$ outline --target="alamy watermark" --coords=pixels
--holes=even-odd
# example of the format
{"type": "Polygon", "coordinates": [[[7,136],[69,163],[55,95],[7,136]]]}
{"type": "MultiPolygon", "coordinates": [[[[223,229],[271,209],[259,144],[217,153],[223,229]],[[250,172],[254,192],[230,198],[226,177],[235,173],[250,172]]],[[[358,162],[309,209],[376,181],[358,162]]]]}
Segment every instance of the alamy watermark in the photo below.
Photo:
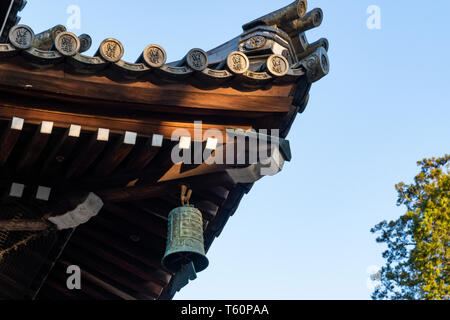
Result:
{"type": "Polygon", "coordinates": [[[366,11],[369,16],[366,23],[368,29],[371,30],[380,30],[381,28],[381,9],[379,6],[375,5],[370,5],[367,9],[366,11]]]}
{"type": "Polygon", "coordinates": [[[66,11],[69,16],[66,24],[68,29],[71,30],[77,30],[81,29],[81,8],[77,5],[70,5],[67,9],[66,11]]]}
{"type": "Polygon", "coordinates": [[[70,276],[67,278],[66,285],[69,290],[81,290],[81,271],[80,267],[75,265],[70,265],[67,269],[66,273],[70,276]]]}
{"type": "Polygon", "coordinates": [[[208,165],[261,165],[261,175],[272,175],[278,172],[284,161],[284,159],[280,151],[280,144],[279,129],[273,129],[272,130],[262,129],[257,131],[252,129],[246,131],[242,130],[228,130],[225,134],[220,130],[212,128],[203,131],[203,125],[201,121],[194,121],[193,137],[190,131],[183,129],[174,130],[171,137],[172,141],[179,142],[172,150],[171,155],[171,159],[174,164],[200,165],[204,163],[208,165]],[[206,141],[206,147],[203,142],[206,141]]]}

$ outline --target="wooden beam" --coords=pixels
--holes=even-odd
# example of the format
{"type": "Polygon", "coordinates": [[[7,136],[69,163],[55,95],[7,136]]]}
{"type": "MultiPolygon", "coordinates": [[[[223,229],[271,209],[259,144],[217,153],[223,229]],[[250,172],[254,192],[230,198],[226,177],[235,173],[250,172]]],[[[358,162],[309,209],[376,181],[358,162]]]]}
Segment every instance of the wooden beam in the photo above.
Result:
{"type": "Polygon", "coordinates": [[[207,189],[214,186],[221,186],[229,190],[232,189],[235,185],[234,181],[231,178],[226,172],[214,172],[216,173],[207,174],[196,176],[192,176],[180,178],[169,181],[164,183],[173,184],[186,184],[191,187],[197,189],[207,189]]]}
{"type": "Polygon", "coordinates": [[[131,156],[126,166],[126,172],[133,171],[138,171],[144,169],[151,162],[161,149],[163,141],[163,137],[159,135],[153,135],[153,138],[147,138],[147,141],[141,146],[136,149],[131,156]]]}
{"type": "MultiPolygon", "coordinates": [[[[165,239],[159,237],[150,233],[146,232],[137,226],[121,218],[109,219],[100,216],[96,216],[89,225],[95,226],[115,236],[122,241],[130,241],[130,236],[135,235],[139,235],[140,241],[135,243],[135,246],[147,251],[149,256],[153,255],[161,258],[164,254],[166,243],[165,239]],[[119,224],[120,228],[117,227],[119,224]]],[[[161,261],[155,260],[155,261],[161,268],[161,261]]]]}
{"type": "Polygon", "coordinates": [[[27,287],[26,287],[22,284],[12,279],[5,275],[0,273],[0,286],[4,289],[0,291],[0,297],[2,300],[11,299],[21,300],[26,298],[30,296],[31,293],[27,287]],[[5,287],[6,284],[6,289],[5,287]]]}
{"type": "MultiPolygon", "coordinates": [[[[227,194],[222,194],[218,192],[215,191],[214,188],[202,188],[201,186],[195,185],[193,192],[194,193],[192,199],[193,201],[204,200],[208,201],[214,204],[215,205],[220,207],[227,198],[227,194]]],[[[193,187],[192,183],[190,187],[193,187]]]]}
{"type": "Polygon", "coordinates": [[[18,140],[20,135],[22,132],[24,120],[20,118],[14,118],[9,122],[8,126],[1,135],[0,140],[0,167],[4,165],[7,161],[18,140]]]}
{"type": "Polygon", "coordinates": [[[46,285],[51,288],[55,290],[59,293],[58,296],[59,296],[61,300],[68,299],[76,300],[80,298],[80,294],[76,295],[77,291],[69,290],[64,286],[59,283],[58,283],[52,279],[48,279],[46,282],[46,285]]]}
{"type": "MultiPolygon", "coordinates": [[[[58,233],[56,243],[54,243],[53,247],[47,255],[48,265],[45,265],[40,268],[39,275],[35,278],[30,286],[34,290],[33,301],[40,293],[40,291],[45,282],[56,265],[60,257],[63,252],[65,247],[69,241],[75,230],[66,231],[62,231],[58,233]]],[[[66,275],[65,271],[63,275],[66,275]]]]}
{"type": "MultiPolygon", "coordinates": [[[[171,158],[172,149],[178,145],[178,142],[171,141],[162,148],[158,154],[145,169],[130,171],[123,170],[100,181],[94,177],[88,177],[80,181],[93,187],[100,184],[107,185],[116,185],[125,184],[131,181],[137,180],[136,185],[152,184],[156,182],[165,183],[183,183],[201,186],[208,188],[212,185],[221,185],[228,189],[232,189],[237,182],[232,179],[228,173],[232,170],[241,168],[245,165],[251,167],[250,163],[250,151],[255,155],[255,159],[251,159],[253,161],[258,161],[260,153],[268,150],[270,144],[266,145],[263,149],[256,145],[256,149],[247,141],[241,150],[235,150],[233,161],[231,164],[208,164],[204,162],[197,165],[178,163],[174,164],[171,158]],[[239,167],[237,164],[238,153],[245,161],[239,167]]],[[[230,142],[224,145],[217,146],[216,151],[220,150],[222,155],[226,158],[227,148],[236,149],[236,142],[230,142]]],[[[224,163],[226,159],[222,159],[224,163]]]]}
{"type": "Polygon", "coordinates": [[[27,145],[16,167],[16,171],[26,175],[30,172],[46,146],[49,140],[51,134],[53,130],[53,122],[43,121],[39,127],[35,129],[35,132],[32,138],[27,145]]]}
{"type": "Polygon", "coordinates": [[[65,175],[66,179],[69,179],[73,177],[78,177],[83,175],[100,155],[105,148],[109,140],[109,129],[98,129],[96,134],[92,135],[86,146],[79,153],[70,165],[70,166],[65,175]]]}
{"type": "Polygon", "coordinates": [[[116,297],[115,295],[109,294],[104,290],[100,287],[101,292],[98,290],[99,288],[96,284],[92,282],[87,278],[82,278],[81,290],[71,290],[67,289],[66,285],[68,274],[66,273],[67,267],[65,267],[60,264],[58,264],[51,276],[47,284],[50,284],[51,281],[57,282],[60,287],[61,285],[63,292],[61,292],[65,295],[71,295],[71,293],[80,293],[80,295],[75,299],[80,300],[92,299],[99,300],[106,300],[111,299],[116,297]]]}
{"type": "Polygon", "coordinates": [[[167,238],[167,223],[161,219],[158,218],[126,203],[122,204],[116,204],[107,202],[104,207],[107,212],[126,220],[131,223],[136,225],[155,235],[165,239],[167,238]]]}
{"type": "Polygon", "coordinates": [[[104,190],[97,191],[96,194],[101,197],[104,202],[118,202],[138,200],[152,198],[157,198],[162,196],[166,194],[167,190],[167,185],[140,185],[142,186],[129,187],[104,190]]]}
{"type": "MultiPolygon", "coordinates": [[[[188,131],[194,138],[194,121],[178,120],[180,121],[167,120],[163,120],[153,117],[154,118],[136,120],[125,117],[118,117],[81,114],[73,112],[68,112],[40,109],[33,107],[19,107],[11,103],[11,104],[2,102],[0,110],[0,118],[9,119],[19,114],[27,114],[27,123],[39,125],[43,121],[49,121],[54,122],[55,127],[68,128],[71,124],[82,123],[84,131],[94,132],[101,128],[109,128],[112,134],[121,134],[128,130],[150,137],[154,134],[162,135],[165,139],[170,140],[174,131],[178,129],[183,129],[188,131]]],[[[224,138],[226,135],[226,130],[230,128],[240,128],[244,130],[251,129],[251,125],[245,124],[240,125],[232,124],[215,123],[215,124],[205,122],[202,126],[202,136],[207,130],[216,129],[223,133],[224,138]]]]}
{"type": "Polygon", "coordinates": [[[153,255],[147,253],[149,251],[145,251],[127,241],[122,241],[116,238],[110,234],[105,232],[99,232],[99,230],[90,226],[88,227],[84,227],[77,230],[81,235],[86,236],[106,246],[112,247],[116,250],[129,257],[139,262],[144,265],[148,268],[153,270],[151,275],[157,280],[159,284],[166,285],[170,280],[171,275],[163,270],[161,268],[161,261],[157,259],[152,258],[153,255]]]}
{"type": "Polygon", "coordinates": [[[67,289],[66,284],[67,278],[68,276],[66,272],[67,266],[60,263],[57,263],[49,279],[46,283],[47,288],[43,288],[42,293],[39,293],[38,299],[40,299],[43,295],[45,300],[46,295],[53,293],[48,289],[53,289],[57,291],[57,295],[52,294],[51,299],[54,300],[68,298],[76,300],[84,300],[88,299],[103,300],[117,299],[117,296],[109,292],[104,289],[99,287],[96,283],[92,282],[89,278],[82,278],[82,286],[81,290],[71,290],[67,289]]]}
{"type": "Polygon", "coordinates": [[[169,212],[174,208],[173,204],[167,201],[163,198],[153,199],[149,199],[134,201],[131,204],[137,208],[147,213],[155,216],[167,222],[169,212]]]}
{"type": "MultiPolygon", "coordinates": [[[[77,264],[81,269],[83,277],[86,277],[93,281],[96,281],[99,286],[102,282],[109,285],[112,290],[113,286],[110,281],[116,282],[122,288],[130,290],[128,294],[130,297],[134,297],[134,292],[141,293],[148,295],[151,300],[157,297],[156,293],[151,291],[143,286],[143,282],[138,283],[137,276],[126,272],[119,266],[106,262],[97,255],[97,253],[94,254],[86,252],[82,247],[72,242],[67,248],[64,254],[77,264]],[[95,277],[94,273],[99,275],[95,277]]],[[[114,286],[116,290],[118,288],[114,286]]]]}
{"type": "Polygon", "coordinates": [[[113,265],[123,270],[124,272],[132,274],[140,278],[150,290],[155,291],[161,290],[161,286],[165,285],[157,282],[155,280],[148,272],[117,256],[105,250],[97,250],[100,248],[94,247],[91,243],[87,243],[84,239],[80,239],[80,238],[76,236],[71,239],[71,242],[84,251],[92,254],[107,264],[113,265]]]}
{"type": "Polygon", "coordinates": [[[208,213],[211,217],[215,218],[220,207],[208,201],[197,201],[196,200],[195,205],[202,213],[208,213]]]}
{"type": "MultiPolygon", "coordinates": [[[[106,282],[102,280],[88,272],[84,269],[81,270],[82,276],[86,278],[90,281],[94,283],[105,290],[125,300],[137,300],[136,298],[125,292],[106,282]]],[[[67,267],[71,265],[73,265],[72,264],[64,260],[63,259],[60,263],[65,266],[67,267]]]]}
{"type": "Polygon", "coordinates": [[[233,110],[237,111],[249,109],[255,112],[288,112],[292,102],[292,97],[289,97],[289,92],[293,85],[285,86],[283,96],[271,96],[261,90],[243,94],[238,90],[230,88],[210,92],[194,90],[191,86],[181,85],[174,85],[162,88],[147,81],[132,83],[119,83],[104,77],[86,75],[80,76],[68,74],[61,70],[48,69],[45,73],[32,71],[23,68],[15,63],[2,63],[0,67],[0,84],[8,87],[22,88],[27,85],[30,93],[39,96],[39,92],[52,93],[55,98],[64,99],[69,96],[79,99],[90,99],[138,103],[150,110],[156,105],[170,109],[171,105],[190,109],[194,108],[216,110],[233,110]]]}
{"type": "Polygon", "coordinates": [[[136,142],[137,133],[128,132],[123,135],[120,138],[116,143],[109,145],[106,149],[105,153],[102,158],[97,164],[92,175],[97,176],[106,176],[112,173],[129,154],[135,146],[136,142]]]}
{"type": "Polygon", "coordinates": [[[53,178],[58,176],[63,166],[67,161],[69,157],[74,150],[79,140],[81,129],[78,125],[71,125],[58,140],[42,166],[40,173],[40,177],[49,177],[53,178]]]}
{"type": "Polygon", "coordinates": [[[184,178],[189,178],[197,176],[203,176],[216,173],[225,171],[228,167],[231,167],[224,164],[208,164],[204,163],[197,165],[192,165],[181,163],[174,164],[171,162],[171,166],[162,176],[157,182],[164,182],[183,179],[184,178]]]}
{"type": "Polygon", "coordinates": [[[164,143],[157,154],[153,157],[145,170],[138,168],[134,170],[129,170],[125,169],[117,173],[112,174],[111,176],[99,178],[100,177],[84,177],[77,182],[81,188],[89,187],[92,190],[113,189],[118,187],[122,187],[145,176],[146,181],[156,181],[163,173],[166,170],[171,167],[171,150],[176,143],[171,141],[164,141],[164,143]]]}
{"type": "Polygon", "coordinates": [[[49,225],[46,221],[38,219],[34,219],[36,220],[0,220],[0,231],[41,231],[49,229],[49,225]]]}
{"type": "Polygon", "coordinates": [[[205,199],[210,201],[219,206],[227,198],[208,190],[206,190],[214,186],[221,186],[227,189],[231,189],[235,185],[233,181],[226,172],[219,172],[221,173],[208,174],[200,176],[190,177],[183,179],[161,183],[139,183],[133,186],[121,188],[95,190],[95,193],[102,198],[104,202],[108,201],[113,202],[134,201],[160,197],[165,196],[168,191],[178,195],[180,184],[187,184],[192,188],[199,191],[198,193],[205,199]]]}

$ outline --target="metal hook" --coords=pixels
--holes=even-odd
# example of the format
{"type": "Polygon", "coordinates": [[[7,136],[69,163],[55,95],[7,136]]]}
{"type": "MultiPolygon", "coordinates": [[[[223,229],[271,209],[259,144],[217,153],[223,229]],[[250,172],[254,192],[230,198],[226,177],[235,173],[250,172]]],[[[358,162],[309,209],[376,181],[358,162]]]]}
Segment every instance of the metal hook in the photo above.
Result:
{"type": "Polygon", "coordinates": [[[192,194],[192,190],[187,187],[186,185],[182,185],[181,188],[181,202],[183,206],[189,206],[189,202],[192,194]]]}

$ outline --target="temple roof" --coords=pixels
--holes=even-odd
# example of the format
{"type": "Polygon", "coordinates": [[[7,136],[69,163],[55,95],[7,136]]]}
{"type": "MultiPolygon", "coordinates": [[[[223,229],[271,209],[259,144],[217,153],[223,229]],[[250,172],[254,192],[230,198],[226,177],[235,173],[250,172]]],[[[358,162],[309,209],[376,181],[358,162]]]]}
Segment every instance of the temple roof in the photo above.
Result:
{"type": "MultiPolygon", "coordinates": [[[[315,9],[299,17],[298,4],[304,1],[296,2],[285,8],[243,26],[244,32],[239,36],[208,52],[197,48],[192,49],[179,61],[167,63],[167,54],[161,46],[149,44],[135,61],[124,61],[122,58],[126,49],[119,40],[110,38],[103,41],[93,57],[82,54],[91,47],[92,41],[89,35],[84,34],[79,36],[67,31],[64,26],[59,25],[37,34],[29,26],[7,24],[3,32],[8,34],[8,42],[0,45],[0,58],[20,56],[35,68],[46,68],[64,65],[65,73],[106,75],[117,81],[151,81],[159,84],[170,83],[192,83],[200,88],[237,87],[246,90],[265,87],[274,83],[293,83],[306,74],[311,82],[315,82],[328,73],[329,64],[327,56],[328,42],[324,38],[309,45],[304,32],[321,24],[324,15],[320,9],[315,9]],[[288,12],[289,16],[280,16],[280,12],[288,12]]],[[[12,21],[15,12],[24,6],[24,1],[15,1],[8,21],[12,21]]]]}
{"type": "Polygon", "coordinates": [[[297,115],[306,109],[311,85],[329,73],[328,42],[325,38],[309,44],[305,32],[322,24],[323,13],[320,9],[306,10],[306,0],[298,0],[287,6],[244,25],[242,34],[212,50],[192,49],[177,61],[167,62],[165,49],[150,43],[133,63],[122,60],[125,49],[118,39],[104,39],[94,56],[84,55],[93,42],[89,35],[75,35],[59,25],[36,34],[29,26],[17,24],[13,18],[26,2],[13,0],[14,9],[3,32],[7,37],[0,44],[0,196],[0,297],[87,299],[171,299],[178,289],[175,280],[178,275],[165,270],[160,263],[167,238],[168,212],[179,204],[180,185],[189,186],[193,192],[192,202],[203,213],[205,245],[207,251],[255,182],[264,176],[278,173],[292,156],[286,137],[297,115]],[[207,151],[224,155],[229,150],[237,150],[235,157],[243,156],[243,162],[209,164],[202,160],[199,164],[173,163],[173,151],[182,149],[202,155],[207,151]],[[85,279],[84,291],[68,291],[63,282],[67,267],[74,264],[81,266],[85,279]],[[64,220],[81,205],[86,206],[90,198],[94,204],[104,202],[100,210],[88,218],[73,217],[76,222],[64,220]],[[266,152],[269,161],[251,160],[251,152],[266,152]],[[277,142],[275,148],[251,144],[261,140],[277,142]],[[219,141],[206,135],[209,130],[217,131],[224,139],[219,141]],[[238,139],[244,140],[244,148],[239,150],[238,139]],[[178,130],[184,132],[174,139],[173,132],[178,130]],[[61,230],[75,223],[77,229],[61,230]],[[21,243],[15,254],[7,246],[17,247],[21,243]],[[277,136],[265,129],[280,131],[277,136]],[[262,173],[266,167],[270,169],[268,174],[262,173]]]}

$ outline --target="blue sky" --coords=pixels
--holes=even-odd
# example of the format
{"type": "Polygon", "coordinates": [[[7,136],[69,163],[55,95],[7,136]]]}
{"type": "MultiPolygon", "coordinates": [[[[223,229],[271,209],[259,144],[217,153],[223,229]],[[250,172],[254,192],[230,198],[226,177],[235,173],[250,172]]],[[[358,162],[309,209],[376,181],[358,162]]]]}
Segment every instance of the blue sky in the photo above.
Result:
{"type": "MultiPolygon", "coordinates": [[[[381,255],[383,247],[375,243],[375,237],[368,231],[380,220],[397,218],[405,209],[396,207],[395,184],[401,181],[410,182],[418,171],[416,161],[425,157],[440,156],[450,152],[450,64],[448,60],[449,44],[448,40],[450,1],[437,0],[419,4],[411,1],[365,0],[309,0],[309,8],[322,7],[325,16],[323,26],[307,33],[311,42],[323,37],[330,39],[331,74],[312,86],[310,103],[304,114],[299,116],[289,136],[294,160],[279,175],[262,179],[244,199],[241,205],[209,252],[210,267],[178,295],[177,299],[369,299],[371,291],[367,287],[367,267],[384,264],[381,255]],[[381,30],[370,30],[366,27],[367,9],[371,4],[381,7],[381,30]]],[[[30,0],[22,14],[22,23],[30,25],[36,33],[58,24],[66,24],[68,7],[75,4],[81,8],[81,29],[70,31],[90,34],[94,41],[93,54],[101,41],[109,36],[119,39],[125,46],[125,60],[135,61],[148,43],[161,44],[166,49],[170,61],[181,59],[191,47],[210,49],[240,34],[242,24],[288,4],[291,0],[163,1],[144,0],[124,1],[51,0],[30,0]]]]}

